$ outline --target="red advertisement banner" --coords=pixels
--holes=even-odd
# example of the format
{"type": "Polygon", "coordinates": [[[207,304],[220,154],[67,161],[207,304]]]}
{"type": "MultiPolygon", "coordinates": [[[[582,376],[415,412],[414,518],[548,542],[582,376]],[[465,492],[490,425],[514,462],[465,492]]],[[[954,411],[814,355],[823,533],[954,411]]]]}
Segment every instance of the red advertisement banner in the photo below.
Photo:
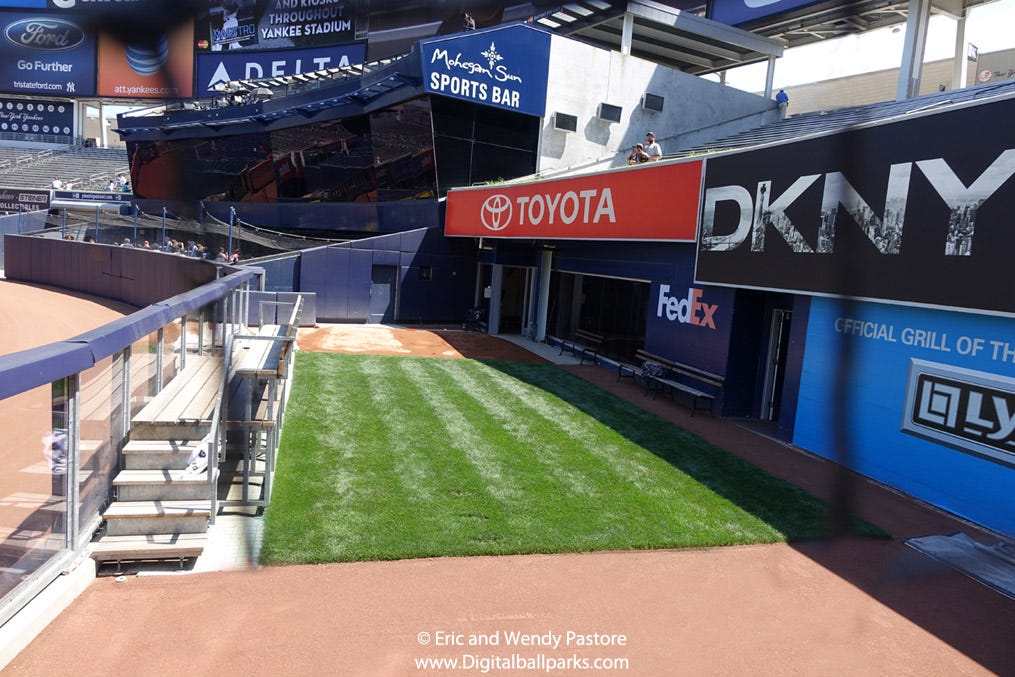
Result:
{"type": "Polygon", "coordinates": [[[454,189],[448,192],[445,234],[449,236],[560,239],[695,241],[699,207],[703,162],[699,160],[675,164],[648,165],[561,179],[478,188],[454,189]]]}

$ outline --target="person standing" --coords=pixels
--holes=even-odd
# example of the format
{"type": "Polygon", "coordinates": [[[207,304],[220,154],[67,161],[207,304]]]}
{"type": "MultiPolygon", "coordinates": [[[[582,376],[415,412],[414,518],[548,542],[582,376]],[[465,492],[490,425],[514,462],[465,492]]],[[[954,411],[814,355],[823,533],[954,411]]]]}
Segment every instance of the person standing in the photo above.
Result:
{"type": "Polygon", "coordinates": [[[663,154],[660,144],[656,140],[656,136],[652,131],[646,133],[646,143],[644,147],[644,151],[648,157],[648,161],[657,161],[661,159],[663,154]]]}
{"type": "Polygon", "coordinates": [[[787,93],[781,88],[776,95],[775,98],[779,108],[780,118],[785,117],[788,106],[789,98],[787,93]]]}
{"type": "Polygon", "coordinates": [[[644,163],[648,161],[649,157],[646,153],[642,144],[635,144],[627,158],[627,164],[631,165],[644,163]]]}

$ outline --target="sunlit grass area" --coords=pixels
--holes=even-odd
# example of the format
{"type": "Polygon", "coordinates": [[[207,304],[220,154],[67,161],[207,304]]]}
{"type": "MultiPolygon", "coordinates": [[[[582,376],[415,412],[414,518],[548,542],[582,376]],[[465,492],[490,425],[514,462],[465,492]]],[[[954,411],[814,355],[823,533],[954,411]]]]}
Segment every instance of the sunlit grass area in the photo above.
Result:
{"type": "Polygon", "coordinates": [[[262,561],[269,564],[310,563],[437,556],[713,546],[805,539],[823,535],[828,507],[813,496],[615,396],[550,364],[309,353],[299,353],[271,504],[266,513],[262,561]]]}

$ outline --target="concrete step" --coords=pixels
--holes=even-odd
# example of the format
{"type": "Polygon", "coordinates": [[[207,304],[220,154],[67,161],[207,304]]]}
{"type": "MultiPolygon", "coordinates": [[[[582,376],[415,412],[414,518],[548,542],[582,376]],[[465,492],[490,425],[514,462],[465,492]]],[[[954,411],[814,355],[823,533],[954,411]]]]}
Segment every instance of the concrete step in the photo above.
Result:
{"type": "Polygon", "coordinates": [[[194,474],[185,469],[127,469],[117,474],[113,481],[113,485],[116,489],[117,500],[130,502],[139,501],[210,499],[213,488],[209,484],[208,472],[194,474]]]}
{"type": "Polygon", "coordinates": [[[170,534],[160,534],[113,536],[106,535],[100,540],[92,544],[90,556],[97,562],[196,558],[201,555],[208,542],[208,534],[182,533],[172,533],[170,534]]]}
{"type": "Polygon", "coordinates": [[[211,513],[209,500],[114,501],[103,514],[107,526],[106,535],[111,536],[142,535],[176,533],[205,533],[211,513]]]}
{"type": "Polygon", "coordinates": [[[186,468],[188,459],[191,453],[200,443],[200,439],[174,441],[158,440],[145,440],[131,439],[123,449],[124,467],[129,470],[160,469],[178,470],[186,468]]]}

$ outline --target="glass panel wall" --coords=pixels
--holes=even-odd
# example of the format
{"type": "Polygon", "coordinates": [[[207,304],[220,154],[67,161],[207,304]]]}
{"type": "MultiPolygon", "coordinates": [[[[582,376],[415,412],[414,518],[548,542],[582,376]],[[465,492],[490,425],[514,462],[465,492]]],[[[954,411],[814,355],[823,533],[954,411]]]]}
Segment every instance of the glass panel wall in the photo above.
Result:
{"type": "Polygon", "coordinates": [[[178,199],[188,201],[262,202],[324,202],[385,201],[433,197],[436,189],[429,98],[419,98],[367,114],[266,132],[174,141],[128,142],[135,197],[142,199],[178,199]]]}
{"type": "Polygon", "coordinates": [[[0,430],[4,431],[4,453],[0,455],[0,596],[6,595],[22,581],[29,577],[65,546],[67,525],[65,503],[67,475],[68,431],[66,387],[61,380],[58,387],[47,385],[0,400],[0,430]]]}

